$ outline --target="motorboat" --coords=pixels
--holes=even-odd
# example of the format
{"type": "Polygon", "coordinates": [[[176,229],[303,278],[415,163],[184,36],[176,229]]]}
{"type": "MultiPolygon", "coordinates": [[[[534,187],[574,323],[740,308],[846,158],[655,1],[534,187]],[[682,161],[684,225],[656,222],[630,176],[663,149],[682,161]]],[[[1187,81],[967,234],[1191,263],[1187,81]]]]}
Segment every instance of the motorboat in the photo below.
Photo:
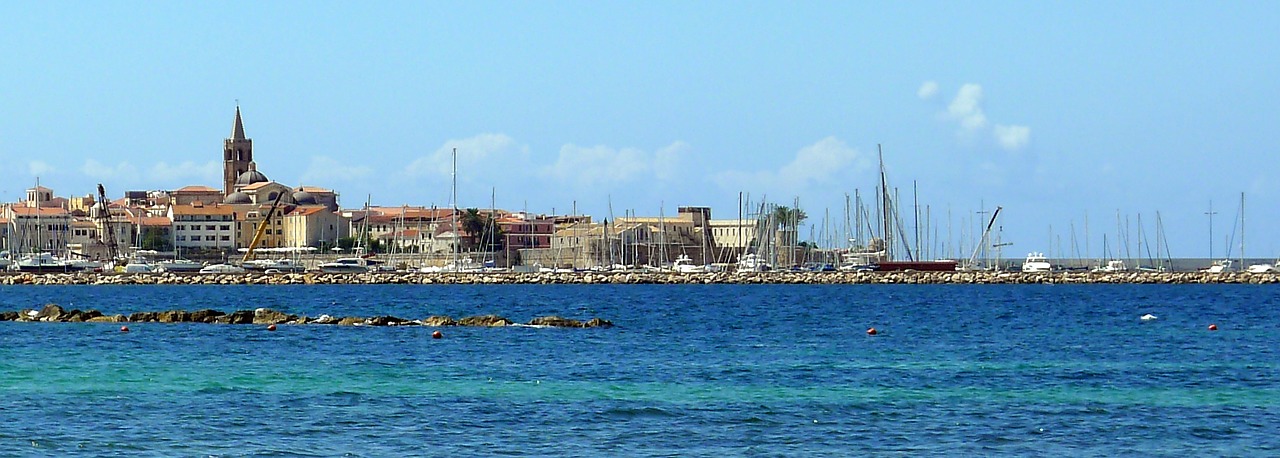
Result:
{"type": "Polygon", "coordinates": [[[56,258],[48,253],[37,253],[21,259],[15,263],[18,271],[30,273],[76,272],[85,269],[65,260],[56,258]]]}
{"type": "Polygon", "coordinates": [[[340,258],[332,262],[324,263],[318,265],[318,269],[322,272],[329,273],[363,273],[372,270],[373,266],[366,258],[354,257],[356,258],[340,258]]]}
{"type": "Polygon", "coordinates": [[[159,266],[148,261],[144,258],[136,257],[123,266],[123,273],[149,273],[158,272],[159,266]]]}
{"type": "Polygon", "coordinates": [[[1052,271],[1052,266],[1048,261],[1045,255],[1039,252],[1033,252],[1028,254],[1022,266],[1022,272],[1027,273],[1046,273],[1052,271]]]}
{"type": "Polygon", "coordinates": [[[232,274],[245,273],[246,271],[244,268],[234,265],[222,263],[223,264],[215,264],[206,266],[200,269],[198,273],[205,274],[232,274]]]}
{"type": "Polygon", "coordinates": [[[199,272],[204,266],[204,264],[199,262],[183,259],[171,259],[173,260],[168,260],[157,262],[157,270],[164,272],[199,272]]]}
{"type": "Polygon", "coordinates": [[[672,266],[673,270],[679,273],[702,273],[707,271],[706,266],[699,265],[695,265],[690,257],[685,254],[681,254],[674,262],[672,266]]]}
{"type": "Polygon", "coordinates": [[[261,260],[251,260],[242,264],[242,267],[251,271],[261,271],[274,270],[278,272],[291,273],[303,272],[307,269],[303,265],[296,263],[292,260],[288,259],[263,259],[261,260]]]}
{"type": "Polygon", "coordinates": [[[1272,273],[1280,271],[1275,264],[1268,264],[1264,263],[1262,264],[1252,264],[1247,267],[1246,271],[1250,273],[1272,273]]]}
{"type": "Polygon", "coordinates": [[[1222,259],[1224,260],[1214,261],[1211,266],[1201,271],[1203,272],[1212,273],[1220,273],[1232,271],[1233,261],[1229,259],[1222,259]]]}
{"type": "Polygon", "coordinates": [[[755,253],[748,253],[740,256],[738,261],[737,268],[737,272],[762,272],[771,270],[773,268],[755,253]]]}
{"type": "Polygon", "coordinates": [[[1104,265],[1093,269],[1094,272],[1107,273],[1124,272],[1128,270],[1126,263],[1122,260],[1110,260],[1104,265]]]}

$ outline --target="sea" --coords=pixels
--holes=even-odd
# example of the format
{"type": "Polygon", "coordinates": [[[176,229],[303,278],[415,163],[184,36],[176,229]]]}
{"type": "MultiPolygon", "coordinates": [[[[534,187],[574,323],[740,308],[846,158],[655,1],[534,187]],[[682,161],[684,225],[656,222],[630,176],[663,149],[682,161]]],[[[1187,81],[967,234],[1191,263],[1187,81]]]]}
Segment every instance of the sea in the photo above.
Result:
{"type": "Polygon", "coordinates": [[[497,314],[522,323],[539,316],[610,319],[615,328],[342,327],[330,325],[283,325],[275,331],[252,325],[130,323],[128,334],[112,323],[0,323],[0,456],[308,457],[457,456],[818,457],[877,456],[1279,456],[1280,437],[1280,290],[1267,285],[394,285],[204,286],[0,286],[0,312],[57,303],[67,309],[96,309],[108,314],[171,310],[271,308],[296,315],[419,317],[497,314]]]}

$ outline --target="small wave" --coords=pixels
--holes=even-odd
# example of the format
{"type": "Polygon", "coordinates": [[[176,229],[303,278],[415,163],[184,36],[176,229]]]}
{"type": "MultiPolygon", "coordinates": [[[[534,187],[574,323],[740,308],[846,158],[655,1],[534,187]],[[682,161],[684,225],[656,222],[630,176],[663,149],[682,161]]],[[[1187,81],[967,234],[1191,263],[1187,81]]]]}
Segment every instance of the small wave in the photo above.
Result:
{"type": "Polygon", "coordinates": [[[648,406],[646,407],[621,407],[608,409],[602,412],[604,415],[617,418],[650,418],[677,417],[677,414],[661,408],[648,406]]]}

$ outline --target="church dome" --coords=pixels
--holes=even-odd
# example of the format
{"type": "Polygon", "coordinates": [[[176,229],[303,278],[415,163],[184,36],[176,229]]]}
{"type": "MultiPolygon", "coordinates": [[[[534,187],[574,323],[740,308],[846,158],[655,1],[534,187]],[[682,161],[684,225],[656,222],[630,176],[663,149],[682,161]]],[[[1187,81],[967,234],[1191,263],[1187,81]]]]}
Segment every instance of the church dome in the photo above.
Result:
{"type": "Polygon", "coordinates": [[[293,193],[292,197],[298,205],[315,205],[319,203],[314,196],[310,193],[305,191],[300,191],[293,193]]]}
{"type": "Polygon", "coordinates": [[[250,169],[239,176],[235,184],[237,186],[245,186],[261,182],[265,182],[269,181],[265,175],[255,169],[250,169]]]}
{"type": "Polygon", "coordinates": [[[247,194],[243,192],[235,192],[226,196],[224,203],[227,204],[247,204],[252,203],[251,197],[247,194]]]}

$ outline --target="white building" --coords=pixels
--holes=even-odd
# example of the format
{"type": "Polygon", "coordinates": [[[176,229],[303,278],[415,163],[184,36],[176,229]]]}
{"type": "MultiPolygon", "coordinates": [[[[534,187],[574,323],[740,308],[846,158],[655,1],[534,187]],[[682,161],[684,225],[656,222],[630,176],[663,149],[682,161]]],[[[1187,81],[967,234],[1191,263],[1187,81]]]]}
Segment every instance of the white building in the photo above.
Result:
{"type": "Polygon", "coordinates": [[[170,207],[169,217],[173,224],[174,246],[180,249],[235,249],[235,212],[233,207],[228,205],[206,205],[195,201],[192,205],[175,205],[170,207]]]}

